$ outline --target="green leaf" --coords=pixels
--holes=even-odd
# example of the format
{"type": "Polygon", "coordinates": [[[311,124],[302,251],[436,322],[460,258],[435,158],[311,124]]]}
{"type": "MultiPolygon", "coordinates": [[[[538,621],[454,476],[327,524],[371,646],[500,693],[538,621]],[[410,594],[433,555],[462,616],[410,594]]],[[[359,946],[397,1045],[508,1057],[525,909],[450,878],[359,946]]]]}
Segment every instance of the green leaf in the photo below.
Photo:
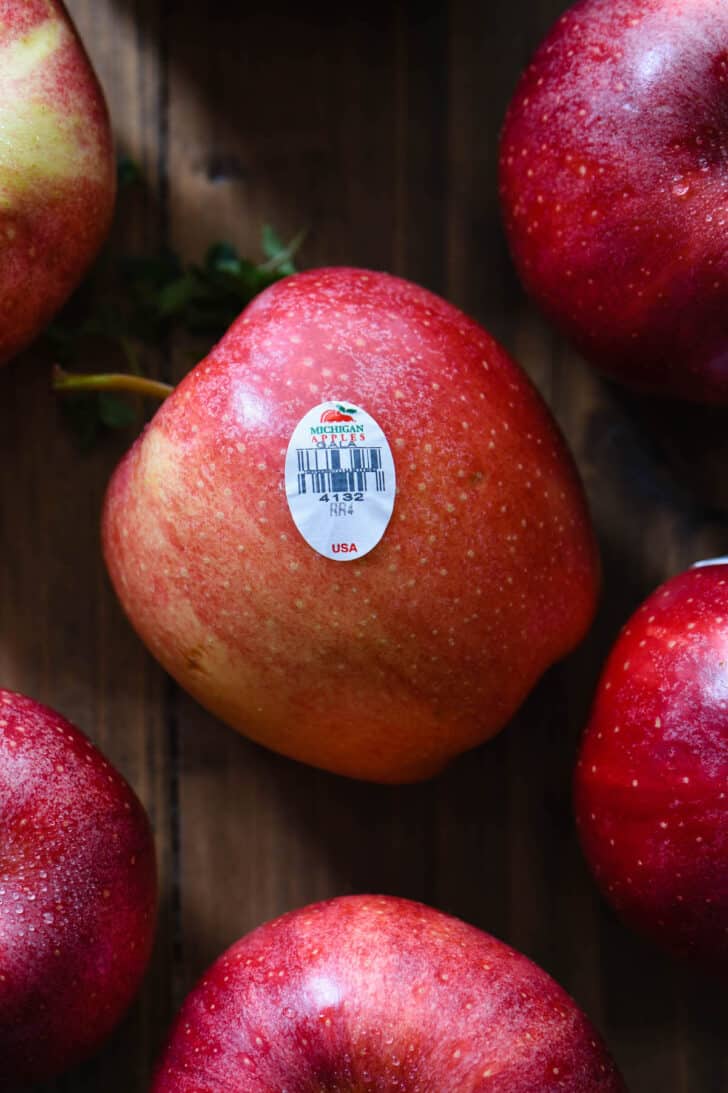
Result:
{"type": "Polygon", "coordinates": [[[179,256],[167,248],[158,253],[151,255],[131,255],[123,257],[119,260],[119,270],[127,288],[134,292],[146,292],[150,289],[158,288],[182,275],[183,269],[179,256]]]}
{"type": "Polygon", "coordinates": [[[126,428],[134,423],[137,415],[132,405],[127,401],[112,392],[104,392],[98,393],[98,411],[100,421],[109,429],[126,428]]]}
{"type": "Polygon", "coordinates": [[[275,272],[282,276],[286,276],[296,273],[296,268],[293,259],[305,239],[306,231],[299,232],[289,244],[284,245],[278,235],[270,225],[264,225],[262,230],[261,245],[264,254],[268,260],[261,268],[275,272]]]}
{"type": "Polygon", "coordinates": [[[275,259],[285,250],[285,246],[275,230],[271,225],[265,224],[262,229],[261,238],[261,247],[264,255],[269,259],[275,259]]]}
{"type": "Polygon", "coordinates": [[[117,183],[120,190],[137,183],[141,182],[143,177],[141,169],[137,163],[129,157],[125,156],[120,156],[117,162],[117,183]]]}
{"type": "Polygon", "coordinates": [[[165,318],[183,313],[193,297],[195,290],[195,278],[193,273],[189,272],[170,282],[160,289],[156,301],[160,316],[165,318]]]}
{"type": "Polygon", "coordinates": [[[205,269],[211,272],[224,272],[238,274],[241,267],[241,259],[236,249],[232,244],[224,242],[217,242],[210,247],[205,258],[205,269]]]}
{"type": "MultiPolygon", "coordinates": [[[[43,341],[51,360],[70,368],[85,354],[111,370],[119,367],[143,376],[144,348],[164,348],[169,338],[182,331],[206,343],[192,357],[197,360],[220,338],[250,301],[281,278],[295,272],[294,257],[304,238],[303,231],[286,245],[270,225],[263,226],[261,244],[265,259],[261,264],[242,257],[232,242],[218,241],[209,247],[201,265],[186,263],[170,249],[118,258],[107,253],[95,266],[91,276],[47,330],[43,341]]],[[[134,406],[109,393],[64,396],[61,403],[63,414],[82,448],[90,447],[105,429],[124,427],[135,421],[134,406]]],[[[117,166],[119,187],[121,191],[144,179],[139,166],[127,157],[120,157],[117,166]]]]}
{"type": "Polygon", "coordinates": [[[109,429],[126,428],[136,422],[136,414],[132,405],[112,392],[86,392],[76,394],[64,395],[59,401],[60,411],[67,427],[72,434],[77,447],[82,452],[87,452],[93,448],[103,432],[109,429]]]}
{"type": "Polygon", "coordinates": [[[72,435],[76,445],[81,452],[86,452],[94,446],[100,430],[100,423],[97,399],[92,396],[79,394],[64,396],[59,403],[61,414],[69,431],[72,435]]]}

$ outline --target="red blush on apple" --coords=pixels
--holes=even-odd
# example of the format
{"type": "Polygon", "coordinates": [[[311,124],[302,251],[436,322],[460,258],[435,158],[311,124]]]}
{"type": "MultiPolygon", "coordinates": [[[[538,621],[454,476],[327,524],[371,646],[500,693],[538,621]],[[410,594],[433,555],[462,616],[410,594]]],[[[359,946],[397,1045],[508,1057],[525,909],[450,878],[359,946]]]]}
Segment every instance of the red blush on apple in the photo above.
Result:
{"type": "Polygon", "coordinates": [[[605,666],[581,748],[575,779],[576,814],[583,848],[603,894],[628,924],[681,957],[691,959],[720,974],[728,974],[728,559],[718,559],[674,577],[649,597],[625,626],[605,666]]]}

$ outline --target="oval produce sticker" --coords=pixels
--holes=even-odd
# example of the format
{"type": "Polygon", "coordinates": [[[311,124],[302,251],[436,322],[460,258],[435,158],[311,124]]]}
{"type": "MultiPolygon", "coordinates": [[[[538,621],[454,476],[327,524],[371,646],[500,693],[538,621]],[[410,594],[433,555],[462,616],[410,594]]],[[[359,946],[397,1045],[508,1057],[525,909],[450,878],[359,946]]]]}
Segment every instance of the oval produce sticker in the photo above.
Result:
{"type": "Polygon", "coordinates": [[[323,403],[309,410],[296,426],[289,442],[285,464],[285,483],[287,499],[294,523],[307,543],[320,554],[337,561],[350,561],[364,556],[376,546],[383,536],[392,515],[396,486],[395,466],[390,446],[382,429],[366,411],[347,401],[323,403]]]}

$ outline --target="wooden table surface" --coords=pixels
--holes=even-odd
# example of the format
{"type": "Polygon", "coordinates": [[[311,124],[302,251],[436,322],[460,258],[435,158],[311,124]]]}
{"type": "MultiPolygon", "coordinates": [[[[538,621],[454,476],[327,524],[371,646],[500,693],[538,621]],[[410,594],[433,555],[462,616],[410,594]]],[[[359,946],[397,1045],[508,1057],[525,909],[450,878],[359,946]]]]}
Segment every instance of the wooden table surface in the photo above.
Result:
{"type": "MultiPolygon", "coordinates": [[[[380,891],[418,898],[485,928],[529,954],[578,998],[607,1038],[633,1093],[717,1093],[728,1089],[725,993],[635,940],[602,905],[581,858],[571,820],[569,787],[574,751],[600,665],[620,623],[654,585],[697,558],[726,551],[728,528],[717,470],[728,458],[725,414],[660,409],[624,395],[595,376],[528,305],[510,266],[499,221],[495,177],[498,127],[520,69],[566,0],[508,0],[334,5],[141,0],[70,0],[69,5],[108,93],[120,149],[140,163],[147,186],[122,212],[114,243],[119,251],[152,250],[164,241],[195,259],[214,238],[229,238],[253,255],[265,220],[285,235],[309,225],[303,264],[348,263],[392,270],[421,282],[477,316],[515,353],[549,400],[575,452],[587,485],[603,550],[606,589],[597,623],[577,654],[547,674],[512,725],[497,740],[462,759],[431,784],[394,790],[351,783],[268,754],[215,721],[166,678],[134,636],[113,597],[100,557],[98,519],[105,482],[130,437],[118,434],[82,458],[59,422],[45,363],[31,352],[0,375],[0,680],[56,707],[92,736],[135,786],[150,811],[158,846],[162,899],[156,954],[140,998],[102,1055],[43,1091],[143,1093],[168,1021],[197,976],[228,944],[263,920],[309,901],[347,892],[380,891]]],[[[154,365],[167,378],[180,376],[188,364],[179,348],[154,365]]]]}

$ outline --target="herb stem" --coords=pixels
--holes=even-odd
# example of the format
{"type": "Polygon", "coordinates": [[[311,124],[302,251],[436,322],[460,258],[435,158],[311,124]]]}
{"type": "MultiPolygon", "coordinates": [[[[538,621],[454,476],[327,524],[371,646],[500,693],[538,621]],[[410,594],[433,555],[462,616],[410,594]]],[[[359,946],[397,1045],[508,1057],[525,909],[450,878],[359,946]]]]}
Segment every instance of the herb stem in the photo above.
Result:
{"type": "Polygon", "coordinates": [[[174,389],[171,385],[137,375],[121,373],[85,374],[67,372],[59,366],[54,365],[52,385],[54,390],[62,392],[87,391],[126,391],[162,401],[168,397],[174,389]]]}

